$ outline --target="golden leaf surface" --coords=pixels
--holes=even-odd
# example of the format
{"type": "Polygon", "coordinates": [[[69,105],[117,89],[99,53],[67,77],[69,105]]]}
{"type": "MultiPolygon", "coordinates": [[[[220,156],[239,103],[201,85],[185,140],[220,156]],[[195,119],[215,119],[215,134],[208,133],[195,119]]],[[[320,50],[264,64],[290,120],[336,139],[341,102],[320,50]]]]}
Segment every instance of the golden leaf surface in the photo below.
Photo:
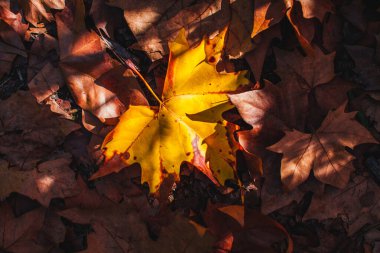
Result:
{"type": "MultiPolygon", "coordinates": [[[[215,183],[222,183],[229,178],[234,178],[234,168],[235,159],[226,134],[225,122],[222,117],[222,113],[232,107],[228,100],[227,94],[236,91],[238,87],[248,83],[244,72],[232,73],[220,73],[216,71],[215,62],[219,59],[224,42],[225,30],[213,39],[203,39],[201,43],[194,48],[190,48],[183,29],[174,41],[169,44],[170,51],[169,64],[159,107],[147,106],[132,106],[121,116],[119,124],[115,128],[104,140],[103,146],[106,163],[116,156],[127,165],[139,163],[142,169],[141,181],[149,183],[151,192],[156,192],[164,178],[169,174],[174,174],[178,180],[180,166],[183,161],[190,162],[196,166],[215,183]]],[[[119,170],[111,167],[103,166],[92,178],[100,177],[119,170]]]]}

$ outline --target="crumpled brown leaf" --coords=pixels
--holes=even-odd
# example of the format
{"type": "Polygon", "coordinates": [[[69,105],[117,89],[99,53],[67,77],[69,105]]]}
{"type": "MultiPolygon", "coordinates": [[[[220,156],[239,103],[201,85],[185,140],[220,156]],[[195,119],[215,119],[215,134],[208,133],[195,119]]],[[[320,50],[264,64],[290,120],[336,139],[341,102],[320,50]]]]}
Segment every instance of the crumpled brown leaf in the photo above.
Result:
{"type": "Polygon", "coordinates": [[[14,31],[16,31],[19,35],[20,37],[24,37],[24,35],[26,31],[28,28],[28,24],[23,23],[22,20],[22,16],[20,13],[16,14],[10,11],[9,8],[11,6],[4,4],[4,5],[0,3],[0,19],[7,23],[10,27],[12,27],[14,31]]]}
{"type": "Polygon", "coordinates": [[[79,125],[69,120],[60,118],[59,116],[51,112],[48,106],[43,106],[38,104],[33,96],[29,92],[23,91],[18,91],[9,98],[0,102],[0,119],[1,121],[0,130],[3,134],[0,137],[0,151],[11,164],[23,169],[28,169],[35,168],[36,163],[54,151],[55,148],[63,142],[66,135],[80,127],[79,125]]]}
{"type": "Polygon", "coordinates": [[[75,16],[73,12],[73,3],[68,5],[62,12],[57,15],[57,24],[60,52],[60,66],[66,80],[69,88],[77,104],[84,110],[90,112],[97,117],[103,122],[107,119],[111,118],[115,118],[121,115],[129,104],[130,93],[134,88],[143,97],[142,92],[137,90],[139,89],[136,81],[130,82],[126,79],[124,83],[120,83],[110,80],[112,78],[121,80],[124,77],[115,76],[124,74],[117,68],[113,68],[119,65],[106,53],[98,35],[94,32],[87,31],[84,24],[84,7],[83,3],[76,2],[75,16]]]}
{"type": "Polygon", "coordinates": [[[54,18],[50,11],[50,9],[54,9],[61,10],[65,7],[65,1],[63,0],[19,0],[18,2],[24,13],[25,17],[25,19],[36,27],[37,27],[40,22],[44,20],[50,21],[49,22],[54,20],[54,18]]]}

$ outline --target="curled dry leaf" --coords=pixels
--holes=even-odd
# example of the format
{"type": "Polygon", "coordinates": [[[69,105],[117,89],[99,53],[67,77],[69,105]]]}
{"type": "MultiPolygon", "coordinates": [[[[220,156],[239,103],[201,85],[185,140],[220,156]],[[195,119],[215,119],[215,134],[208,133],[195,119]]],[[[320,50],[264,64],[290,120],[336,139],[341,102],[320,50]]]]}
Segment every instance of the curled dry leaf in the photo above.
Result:
{"type": "Polygon", "coordinates": [[[0,172],[1,176],[0,183],[0,199],[5,199],[11,192],[17,192],[36,200],[44,206],[48,207],[51,199],[69,197],[78,194],[78,190],[76,185],[75,174],[70,168],[69,165],[72,160],[66,157],[62,157],[55,160],[47,161],[38,165],[36,169],[25,171],[15,167],[8,168],[8,163],[4,161],[1,161],[1,165],[0,172]]]}
{"type": "Polygon", "coordinates": [[[12,29],[18,33],[20,37],[24,37],[24,35],[26,31],[28,28],[28,24],[23,23],[22,21],[22,17],[20,13],[16,14],[15,14],[9,10],[9,7],[11,6],[3,5],[0,2],[0,19],[7,23],[12,29]]]}
{"type": "Polygon", "coordinates": [[[347,184],[353,168],[351,161],[355,158],[345,150],[345,147],[353,148],[357,145],[363,143],[378,143],[367,130],[354,119],[355,112],[344,113],[345,103],[335,111],[331,111],[327,116],[318,130],[312,134],[303,133],[296,130],[290,131],[286,131],[285,137],[275,144],[269,147],[269,150],[283,154],[281,165],[281,178],[284,186],[290,190],[295,188],[309,177],[311,170],[313,170],[315,177],[322,182],[340,188],[344,188],[347,184]]]}
{"type": "Polygon", "coordinates": [[[57,15],[57,24],[60,52],[60,66],[69,87],[77,104],[84,110],[90,112],[97,117],[103,122],[107,119],[119,117],[126,109],[132,96],[139,96],[143,100],[143,96],[135,80],[127,78],[121,82],[117,82],[123,79],[123,69],[119,67],[114,69],[118,64],[109,57],[102,44],[98,35],[94,32],[90,32],[85,28],[84,21],[84,3],[76,2],[75,16],[71,7],[75,8],[70,5],[57,15]]]}
{"type": "Polygon", "coordinates": [[[23,11],[26,20],[36,27],[38,27],[38,23],[39,23],[44,20],[50,21],[49,22],[54,20],[54,18],[51,12],[50,13],[50,9],[54,9],[61,10],[65,7],[65,1],[63,0],[19,0],[18,2],[23,11]]]}
{"type": "MultiPolygon", "coordinates": [[[[245,72],[231,73],[217,73],[215,65],[207,63],[221,52],[212,52],[208,56],[204,47],[208,43],[224,43],[224,39],[212,40],[203,40],[196,48],[190,48],[184,34],[184,29],[174,42],[170,44],[171,51],[169,65],[161,99],[159,107],[131,106],[122,116],[118,125],[105,139],[103,145],[107,162],[117,156],[127,164],[140,163],[142,170],[141,181],[149,183],[151,192],[156,192],[163,179],[172,173],[178,180],[180,165],[183,161],[192,162],[215,183],[219,182],[223,183],[226,179],[234,177],[233,167],[235,159],[226,136],[227,132],[223,122],[222,113],[232,107],[228,102],[227,92],[232,92],[249,81],[244,77],[245,72]]],[[[102,167],[93,177],[94,178],[116,172],[102,167]]]]}
{"type": "Polygon", "coordinates": [[[329,13],[333,13],[334,11],[333,3],[329,0],[296,0],[301,3],[302,9],[303,17],[307,19],[316,18],[322,23],[326,14],[329,13]]]}
{"type": "Polygon", "coordinates": [[[0,120],[1,118],[0,132],[5,133],[0,136],[0,151],[10,163],[24,169],[35,168],[36,163],[47,155],[53,152],[55,148],[63,142],[66,135],[73,131],[78,129],[80,126],[73,122],[66,119],[59,118],[58,116],[51,112],[48,106],[43,106],[38,104],[33,96],[29,92],[23,91],[19,91],[6,100],[0,102],[0,120]]]}
{"type": "Polygon", "coordinates": [[[254,10],[253,29],[251,35],[252,39],[257,35],[263,31],[280,22],[285,15],[286,7],[283,0],[277,0],[273,1],[267,0],[259,0],[254,2],[254,10]]]}

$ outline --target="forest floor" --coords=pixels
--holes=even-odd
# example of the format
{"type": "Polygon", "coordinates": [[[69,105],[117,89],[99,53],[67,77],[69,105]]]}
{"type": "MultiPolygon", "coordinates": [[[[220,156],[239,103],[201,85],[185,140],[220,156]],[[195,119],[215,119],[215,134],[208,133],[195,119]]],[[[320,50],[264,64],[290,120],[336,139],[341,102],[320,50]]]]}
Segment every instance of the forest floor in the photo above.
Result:
{"type": "Polygon", "coordinates": [[[57,253],[68,252],[109,253],[246,252],[380,253],[380,2],[373,0],[194,0],[190,1],[82,0],[30,0],[20,1],[0,0],[0,253],[57,253]],[[158,122],[154,133],[141,123],[147,112],[154,112],[150,122],[158,122]],[[166,109],[173,115],[173,122],[163,117],[166,109]],[[189,96],[188,102],[176,98],[182,95],[189,96]]]}

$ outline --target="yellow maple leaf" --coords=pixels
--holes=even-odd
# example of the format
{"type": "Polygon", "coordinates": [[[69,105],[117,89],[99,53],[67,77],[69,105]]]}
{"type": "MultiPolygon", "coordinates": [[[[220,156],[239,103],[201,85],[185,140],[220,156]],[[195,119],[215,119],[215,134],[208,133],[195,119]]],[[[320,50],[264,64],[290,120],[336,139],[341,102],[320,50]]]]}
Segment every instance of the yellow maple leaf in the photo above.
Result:
{"type": "MultiPolygon", "coordinates": [[[[161,98],[155,97],[160,101],[160,106],[132,106],[121,116],[120,121],[113,131],[108,134],[103,143],[104,154],[107,162],[116,155],[120,157],[127,166],[138,162],[142,169],[142,182],[148,182],[151,192],[156,192],[162,181],[169,174],[174,174],[177,180],[181,163],[185,161],[193,163],[215,183],[222,183],[229,178],[234,178],[234,168],[235,159],[226,135],[225,122],[222,117],[222,113],[232,107],[228,100],[227,94],[233,92],[241,85],[248,84],[248,80],[244,76],[247,72],[229,73],[220,73],[216,71],[215,63],[219,60],[224,43],[225,30],[213,39],[203,39],[201,43],[194,48],[190,48],[183,29],[173,43],[169,43],[170,53],[168,69],[161,98]]],[[[118,170],[103,167],[92,178],[100,177],[118,170]]]]}

